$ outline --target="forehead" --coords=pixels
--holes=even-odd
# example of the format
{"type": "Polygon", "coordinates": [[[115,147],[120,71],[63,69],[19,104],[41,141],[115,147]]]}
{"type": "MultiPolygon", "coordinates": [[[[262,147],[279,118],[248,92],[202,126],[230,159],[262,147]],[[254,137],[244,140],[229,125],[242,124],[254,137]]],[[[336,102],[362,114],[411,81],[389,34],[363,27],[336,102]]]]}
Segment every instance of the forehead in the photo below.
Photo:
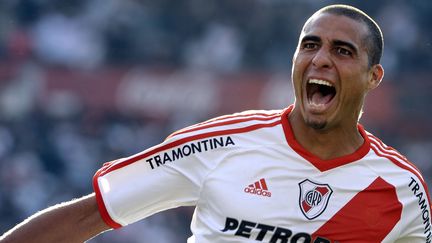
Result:
{"type": "Polygon", "coordinates": [[[360,49],[366,49],[364,42],[368,35],[368,30],[366,24],[361,22],[342,15],[338,15],[326,13],[319,13],[312,16],[306,23],[302,31],[301,36],[310,35],[317,36],[324,40],[339,40],[349,42],[355,45],[360,49]]]}

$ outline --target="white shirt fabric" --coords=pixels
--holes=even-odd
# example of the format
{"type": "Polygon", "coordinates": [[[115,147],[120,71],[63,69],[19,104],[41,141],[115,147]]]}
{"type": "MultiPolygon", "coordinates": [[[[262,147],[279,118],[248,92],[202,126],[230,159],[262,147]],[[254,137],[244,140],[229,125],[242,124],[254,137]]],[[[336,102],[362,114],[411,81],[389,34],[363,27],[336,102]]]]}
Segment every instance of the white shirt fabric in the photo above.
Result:
{"type": "Polygon", "coordinates": [[[321,160],[303,148],[295,139],[287,117],[293,106],[283,110],[265,111],[251,111],[220,117],[182,129],[172,134],[162,143],[130,157],[107,163],[96,173],[93,182],[101,215],[107,224],[114,228],[130,224],[160,211],[181,206],[196,206],[191,226],[193,235],[187,242],[207,243],[214,242],[414,242],[431,242],[430,198],[425,182],[417,168],[394,149],[383,144],[378,138],[367,132],[359,124],[358,128],[364,139],[364,144],[353,154],[329,160],[321,160]]]}

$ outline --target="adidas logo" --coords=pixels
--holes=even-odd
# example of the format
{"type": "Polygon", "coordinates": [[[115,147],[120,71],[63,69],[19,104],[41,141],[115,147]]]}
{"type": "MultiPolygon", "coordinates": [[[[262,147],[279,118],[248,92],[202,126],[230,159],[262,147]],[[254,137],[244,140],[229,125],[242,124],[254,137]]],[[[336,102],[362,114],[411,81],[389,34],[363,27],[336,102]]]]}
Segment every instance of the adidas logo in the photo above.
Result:
{"type": "Polygon", "coordinates": [[[244,189],[244,192],[261,196],[270,197],[271,197],[271,193],[268,189],[266,182],[264,178],[259,179],[261,180],[254,182],[256,183],[251,184],[244,189]]]}

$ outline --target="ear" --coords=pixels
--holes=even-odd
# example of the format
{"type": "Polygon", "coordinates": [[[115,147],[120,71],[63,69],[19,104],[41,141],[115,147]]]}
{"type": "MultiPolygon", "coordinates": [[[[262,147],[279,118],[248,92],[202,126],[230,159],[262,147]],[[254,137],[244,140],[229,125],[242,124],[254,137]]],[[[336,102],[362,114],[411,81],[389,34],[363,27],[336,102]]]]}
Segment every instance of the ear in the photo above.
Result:
{"type": "Polygon", "coordinates": [[[384,76],[384,70],[381,64],[376,64],[371,67],[369,80],[368,83],[368,90],[371,90],[376,88],[377,87],[378,87],[384,76]]]}

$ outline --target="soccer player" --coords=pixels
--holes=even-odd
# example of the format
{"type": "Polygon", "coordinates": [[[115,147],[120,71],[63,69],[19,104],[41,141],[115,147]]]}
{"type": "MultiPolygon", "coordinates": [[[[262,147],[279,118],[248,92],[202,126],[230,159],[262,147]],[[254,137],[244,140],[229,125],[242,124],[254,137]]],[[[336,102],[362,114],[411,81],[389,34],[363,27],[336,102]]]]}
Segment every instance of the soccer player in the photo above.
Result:
{"type": "Polygon", "coordinates": [[[418,169],[396,150],[386,145],[358,124],[366,94],[378,86],[385,74],[380,63],[383,46],[383,38],[379,27],[368,15],[350,6],[332,5],[319,10],[307,20],[301,32],[298,45],[293,58],[292,79],[296,99],[294,104],[282,110],[266,111],[251,111],[220,117],[182,129],[172,134],[162,143],[133,156],[106,163],[95,175],[93,182],[95,193],[45,210],[31,217],[4,235],[0,242],[81,242],[111,228],[123,227],[160,211],[179,206],[192,205],[196,207],[191,226],[193,234],[189,242],[391,242],[431,242],[430,200],[427,187],[418,169]]]}

